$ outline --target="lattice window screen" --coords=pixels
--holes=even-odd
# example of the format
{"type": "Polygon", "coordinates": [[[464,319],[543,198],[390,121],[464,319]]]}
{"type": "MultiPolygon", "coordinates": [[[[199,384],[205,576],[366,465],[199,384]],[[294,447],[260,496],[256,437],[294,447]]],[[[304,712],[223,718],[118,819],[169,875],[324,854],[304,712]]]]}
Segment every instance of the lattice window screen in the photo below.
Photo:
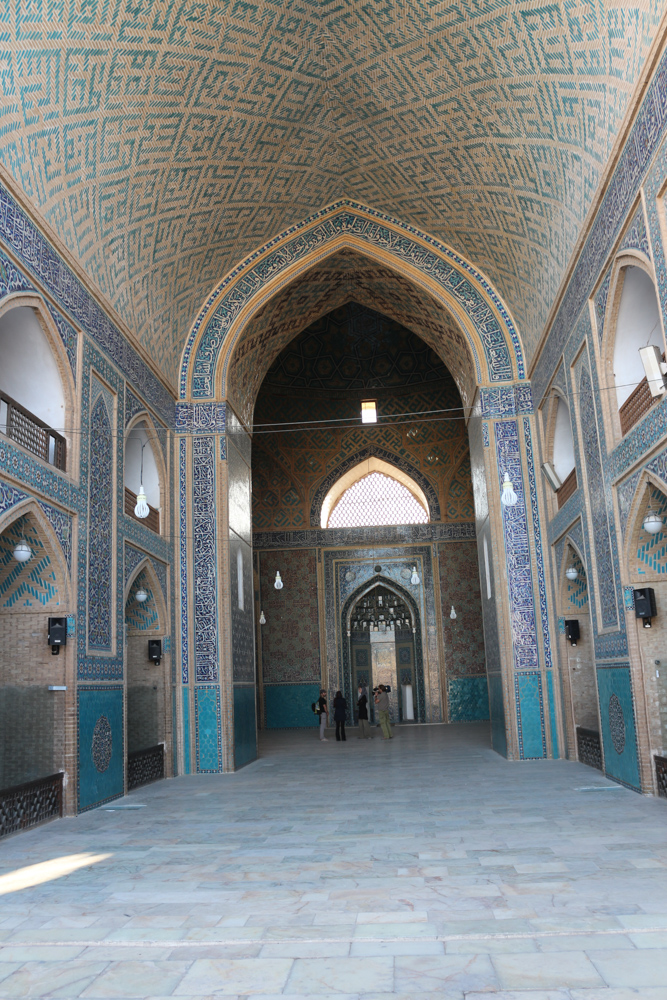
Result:
{"type": "Polygon", "coordinates": [[[378,472],[373,472],[354,483],[343,493],[331,512],[327,526],[331,528],[340,527],[371,526],[418,523],[428,523],[428,513],[406,486],[391,478],[378,472]]]}

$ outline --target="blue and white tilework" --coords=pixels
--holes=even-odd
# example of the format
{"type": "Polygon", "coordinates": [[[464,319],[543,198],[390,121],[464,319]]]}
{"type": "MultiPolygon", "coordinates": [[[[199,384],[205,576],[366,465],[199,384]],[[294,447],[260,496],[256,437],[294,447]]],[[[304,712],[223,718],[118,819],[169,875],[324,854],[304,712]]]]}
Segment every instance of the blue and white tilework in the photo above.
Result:
{"type": "Polygon", "coordinates": [[[93,406],[90,421],[90,468],[91,488],[89,512],[88,589],[88,646],[91,651],[111,652],[113,639],[112,630],[113,529],[112,514],[114,506],[113,459],[113,416],[108,413],[104,393],[100,392],[93,406]]]}
{"type": "Polygon", "coordinates": [[[180,565],[180,597],[181,619],[181,678],[183,684],[187,684],[189,679],[189,630],[188,607],[188,575],[187,556],[188,552],[187,539],[187,484],[186,480],[187,472],[186,464],[187,448],[187,442],[185,438],[181,438],[179,442],[179,545],[180,565]]]}
{"type": "Polygon", "coordinates": [[[215,525],[215,455],[214,437],[194,437],[193,442],[192,502],[194,571],[195,663],[195,676],[197,683],[213,682],[218,680],[218,639],[216,542],[215,525]]]}

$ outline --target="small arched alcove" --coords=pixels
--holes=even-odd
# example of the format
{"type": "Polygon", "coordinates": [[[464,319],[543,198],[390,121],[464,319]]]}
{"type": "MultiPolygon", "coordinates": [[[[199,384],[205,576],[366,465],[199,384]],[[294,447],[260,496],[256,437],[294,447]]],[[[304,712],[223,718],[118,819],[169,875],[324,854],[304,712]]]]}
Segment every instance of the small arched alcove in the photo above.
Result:
{"type": "Polygon", "coordinates": [[[656,401],[650,390],[639,350],[652,345],[657,347],[660,356],[664,357],[665,344],[654,279],[645,261],[626,254],[616,262],[612,293],[612,306],[606,337],[607,357],[611,360],[618,413],[618,429],[623,436],[644,416],[656,401]]]}
{"type": "Polygon", "coordinates": [[[48,617],[67,618],[70,595],[66,564],[59,544],[48,521],[34,502],[22,503],[0,520],[0,634],[3,652],[0,668],[0,788],[4,789],[27,782],[46,778],[66,770],[66,761],[73,748],[67,745],[67,715],[72,702],[68,691],[73,685],[73,651],[66,645],[54,656],[48,642],[48,617]]]}
{"type": "Polygon", "coordinates": [[[125,513],[157,533],[161,531],[162,485],[164,478],[164,471],[159,443],[155,429],[148,416],[140,416],[129,426],[125,440],[124,469],[125,513]],[[141,518],[136,512],[137,498],[143,488],[149,513],[141,518]]]}
{"type": "Polygon", "coordinates": [[[0,307],[0,418],[0,432],[35,456],[64,472],[68,467],[67,445],[74,414],[72,377],[62,343],[41,300],[35,296],[18,295],[7,300],[0,307]]]}
{"type": "Polygon", "coordinates": [[[565,626],[563,640],[564,660],[568,667],[564,672],[565,683],[569,693],[571,746],[581,762],[602,769],[599,711],[595,667],[594,638],[592,628],[586,566],[577,546],[569,537],[565,544],[561,569],[560,610],[565,626]]]}
{"type": "Polygon", "coordinates": [[[378,575],[355,591],[347,600],[342,608],[341,635],[343,691],[347,700],[350,720],[355,718],[356,695],[359,685],[366,686],[370,694],[380,682],[390,688],[390,713],[393,722],[425,722],[424,674],[420,611],[416,601],[406,590],[387,578],[378,575]]]}
{"type": "Polygon", "coordinates": [[[166,610],[161,586],[150,560],[146,559],[138,567],[127,589],[125,608],[126,646],[128,787],[135,787],[164,776],[169,769],[171,738],[169,675],[166,651],[162,648],[166,619],[166,610]],[[150,656],[149,642],[160,641],[160,662],[156,663],[150,656]]]}

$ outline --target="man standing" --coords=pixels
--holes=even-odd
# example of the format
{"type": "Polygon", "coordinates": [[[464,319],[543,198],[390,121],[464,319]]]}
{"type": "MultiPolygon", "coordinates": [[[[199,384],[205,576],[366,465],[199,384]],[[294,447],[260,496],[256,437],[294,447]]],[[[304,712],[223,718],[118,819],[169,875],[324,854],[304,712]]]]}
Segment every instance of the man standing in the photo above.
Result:
{"type": "Polygon", "coordinates": [[[389,696],[384,685],[380,684],[374,699],[378,709],[380,725],[383,733],[383,740],[389,739],[393,738],[390,725],[389,712],[389,696]]]}
{"type": "Polygon", "coordinates": [[[328,710],[326,698],[326,691],[321,688],[318,703],[318,713],[320,721],[319,734],[320,741],[328,741],[325,736],[325,731],[328,718],[328,710]]]}

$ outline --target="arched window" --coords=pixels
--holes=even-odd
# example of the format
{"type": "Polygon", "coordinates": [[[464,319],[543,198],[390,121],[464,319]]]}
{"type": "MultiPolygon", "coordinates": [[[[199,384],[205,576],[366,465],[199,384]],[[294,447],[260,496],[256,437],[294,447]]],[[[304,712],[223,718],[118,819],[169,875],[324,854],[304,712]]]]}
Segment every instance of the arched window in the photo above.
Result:
{"type": "Polygon", "coordinates": [[[336,502],[328,518],[327,527],[333,528],[340,527],[371,526],[417,523],[427,523],[429,519],[427,508],[415,495],[417,488],[413,492],[403,483],[380,472],[372,472],[356,481],[342,493],[336,502]]]}
{"type": "Polygon", "coordinates": [[[161,504],[160,481],[158,467],[152,445],[155,441],[155,432],[145,419],[133,425],[126,438],[124,483],[125,491],[125,513],[135,518],[152,530],[160,533],[160,517],[159,512],[161,504]],[[149,515],[140,519],[135,513],[138,495],[142,486],[149,509],[149,515]]]}
{"type": "Polygon", "coordinates": [[[64,434],[66,419],[65,394],[56,357],[34,309],[28,306],[16,306],[0,316],[0,431],[20,445],[50,464],[62,470],[66,469],[66,443],[64,434]]]}
{"type": "Polygon", "coordinates": [[[562,485],[556,492],[559,510],[577,488],[577,483],[575,467],[575,457],[570,410],[568,404],[562,397],[558,396],[556,404],[556,413],[554,427],[553,452],[553,468],[562,485]]]}
{"type": "Polygon", "coordinates": [[[647,411],[654,401],[649,388],[639,350],[645,346],[655,345],[662,356],[665,349],[660,319],[659,307],[653,281],[647,272],[637,266],[625,266],[619,273],[620,294],[616,322],[614,343],[613,368],[622,434],[626,433],[647,411]]]}

